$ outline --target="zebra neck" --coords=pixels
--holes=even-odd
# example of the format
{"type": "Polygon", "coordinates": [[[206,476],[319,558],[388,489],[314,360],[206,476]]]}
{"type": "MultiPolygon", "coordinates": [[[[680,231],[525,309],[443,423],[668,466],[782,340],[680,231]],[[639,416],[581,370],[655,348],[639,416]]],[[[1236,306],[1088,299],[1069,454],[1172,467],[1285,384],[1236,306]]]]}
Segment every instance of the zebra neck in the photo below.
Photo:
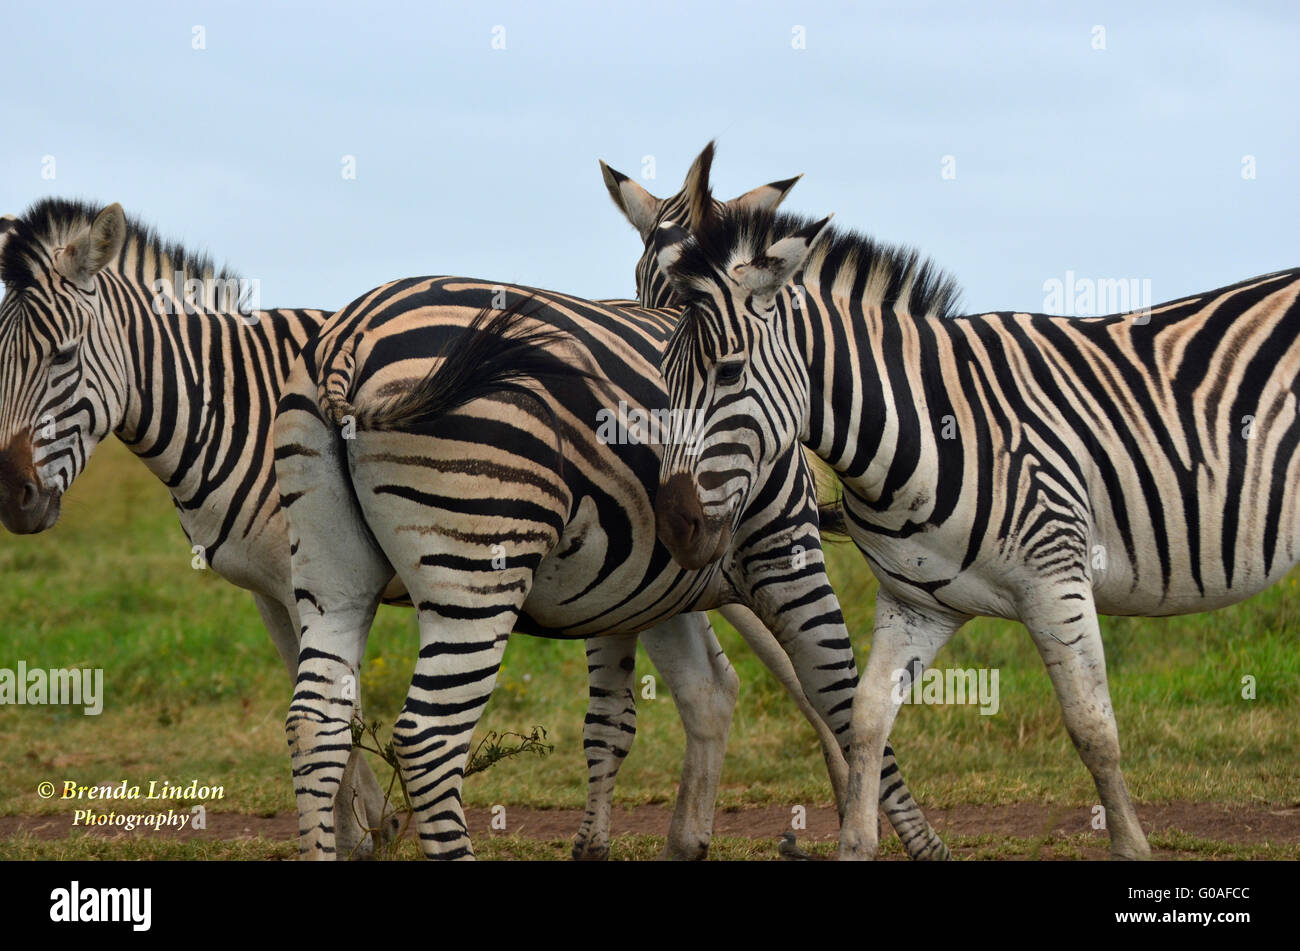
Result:
{"type": "Polygon", "coordinates": [[[831,292],[829,284],[820,289],[810,283],[805,289],[810,307],[792,311],[792,345],[804,358],[809,380],[808,402],[803,422],[802,441],[837,473],[843,483],[864,503],[879,510],[906,509],[918,499],[933,495],[937,473],[933,466],[919,465],[932,428],[924,403],[927,387],[942,386],[922,357],[926,339],[933,337],[932,318],[915,318],[875,301],[831,292]]]}
{"type": "Polygon", "coordinates": [[[124,413],[115,433],[171,491],[184,528],[194,542],[208,546],[223,544],[232,533],[248,530],[230,523],[238,509],[250,505],[256,509],[275,501],[270,428],[284,382],[303,345],[322,326],[327,312],[304,310],[253,311],[247,314],[199,313],[156,314],[143,300],[124,315],[125,359],[124,413]]]}

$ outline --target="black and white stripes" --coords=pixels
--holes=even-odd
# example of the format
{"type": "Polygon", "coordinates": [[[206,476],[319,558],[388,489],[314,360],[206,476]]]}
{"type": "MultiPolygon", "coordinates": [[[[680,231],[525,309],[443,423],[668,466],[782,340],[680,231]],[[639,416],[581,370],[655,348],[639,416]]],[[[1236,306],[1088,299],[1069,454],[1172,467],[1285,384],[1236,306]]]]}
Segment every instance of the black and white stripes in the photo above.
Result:
{"type": "MultiPolygon", "coordinates": [[[[811,704],[844,742],[856,680],[851,647],[823,568],[812,482],[801,451],[792,448],[774,485],[739,519],[721,567],[701,572],[680,570],[655,539],[651,495],[662,445],[600,437],[600,412],[621,403],[653,411],[665,400],[653,365],[677,315],[595,303],[544,291],[459,278],[417,278],[379,287],[338,313],[307,352],[287,388],[276,423],[277,467],[294,541],[294,574],[303,626],[304,673],[286,725],[294,755],[303,855],[326,858],[336,853],[331,791],[341,778],[348,749],[337,740],[351,703],[342,686],[353,681],[379,592],[395,571],[420,611],[421,649],[406,706],[395,730],[425,853],[434,858],[471,857],[459,786],[470,737],[493,688],[506,636],[513,630],[547,636],[620,636],[649,629],[672,646],[651,655],[677,700],[727,715],[686,720],[689,749],[667,854],[695,858],[707,850],[713,799],[734,689],[729,664],[688,613],[733,600],[750,606],[781,642],[811,704]],[[530,383],[513,374],[520,365],[534,368],[530,383]],[[512,304],[503,311],[492,309],[503,290],[512,304]],[[720,664],[711,678],[693,673],[720,664]]],[[[617,745],[628,733],[631,664],[602,661],[591,670],[613,670],[610,716],[589,720],[596,743],[617,745]]],[[[899,781],[886,808],[912,854],[927,858],[947,855],[899,781]]]]}
{"type": "Polygon", "coordinates": [[[872,653],[857,700],[851,802],[841,840],[842,857],[874,855],[877,835],[869,819],[880,750],[898,709],[890,690],[897,671],[919,672],[967,618],[982,614],[1024,621],[1051,674],[1071,737],[1096,781],[1117,857],[1144,857],[1150,853],[1120,773],[1118,733],[1109,697],[1096,613],[1163,615],[1213,609],[1249,597],[1282,576],[1300,557],[1297,373],[1300,369],[1300,269],[1272,274],[1135,313],[1085,319],[1014,313],[954,316],[954,285],[913,254],[797,217],[717,208],[689,239],[679,232],[662,241],[660,259],[688,307],[665,352],[664,367],[673,408],[705,412],[705,435],[698,455],[665,455],[662,484],[686,485],[716,524],[762,485],[771,459],[800,440],[833,467],[841,478],[850,531],[881,583],[872,653]]]}
{"type": "MultiPolygon", "coordinates": [[[[205,259],[163,242],[113,205],[105,209],[50,199],[16,218],[0,218],[0,260],[6,287],[0,318],[0,514],[14,531],[43,531],[57,519],[61,494],[83,469],[96,444],[111,432],[122,438],[169,488],[192,547],[177,562],[203,564],[253,592],[260,613],[291,673],[307,686],[324,655],[304,655],[309,663],[300,671],[297,614],[302,591],[295,591],[290,570],[290,544],[275,473],[270,432],[273,412],[303,344],[314,336],[326,315],[312,310],[249,310],[225,292],[237,279],[213,270],[205,259]]],[[[702,614],[660,624],[642,636],[661,671],[668,667],[698,763],[692,776],[717,773],[735,694],[735,678],[702,614]]],[[[581,857],[601,857],[608,848],[609,797],[614,775],[632,735],[629,665],[636,641],[629,636],[610,638],[592,647],[592,702],[586,730],[591,772],[588,817],[574,852],[581,857]]],[[[364,760],[354,753],[336,787],[342,808],[335,834],[341,852],[364,854],[373,845],[369,830],[390,831],[379,787],[364,760]]],[[[735,606],[729,615],[787,686],[799,691],[792,666],[753,614],[735,606]]],[[[682,788],[688,838],[673,845],[683,855],[700,848],[699,828],[708,828],[708,788],[682,788]]],[[[391,574],[381,596],[401,602],[408,595],[391,574]]],[[[841,779],[846,771],[835,737],[825,734],[841,779]]],[[[914,852],[936,854],[942,847],[924,839],[914,852]]],[[[809,716],[814,710],[800,691],[796,698],[809,716]]],[[[283,496],[286,505],[303,495],[292,491],[283,496]]],[[[328,727],[342,737],[344,722],[328,727]]]]}

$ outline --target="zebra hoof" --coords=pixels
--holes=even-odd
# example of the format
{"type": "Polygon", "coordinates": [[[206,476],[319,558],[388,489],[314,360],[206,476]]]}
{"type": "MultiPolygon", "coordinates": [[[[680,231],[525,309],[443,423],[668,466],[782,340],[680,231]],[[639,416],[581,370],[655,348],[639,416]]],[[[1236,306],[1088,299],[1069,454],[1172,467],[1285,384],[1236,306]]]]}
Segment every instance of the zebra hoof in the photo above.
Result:
{"type": "Polygon", "coordinates": [[[571,852],[571,856],[574,861],[604,861],[608,859],[610,850],[608,840],[588,839],[584,831],[575,840],[571,852]]]}
{"type": "Polygon", "coordinates": [[[878,850],[878,841],[869,841],[866,836],[856,835],[846,830],[841,830],[838,857],[839,861],[872,861],[876,859],[878,850]]]}
{"type": "Polygon", "coordinates": [[[1146,845],[1144,849],[1139,849],[1135,847],[1124,849],[1112,847],[1111,861],[1147,861],[1151,859],[1151,855],[1149,845],[1146,845]]]}
{"type": "Polygon", "coordinates": [[[687,845],[675,845],[670,842],[666,844],[664,850],[658,857],[658,861],[702,861],[708,858],[709,841],[701,841],[687,845]]]}

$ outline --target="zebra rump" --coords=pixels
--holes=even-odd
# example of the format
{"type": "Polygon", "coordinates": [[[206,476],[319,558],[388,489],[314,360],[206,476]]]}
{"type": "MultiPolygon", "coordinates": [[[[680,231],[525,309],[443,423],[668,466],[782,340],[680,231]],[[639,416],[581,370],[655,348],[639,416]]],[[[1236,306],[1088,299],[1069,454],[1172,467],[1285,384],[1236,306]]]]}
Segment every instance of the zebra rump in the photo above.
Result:
{"type": "Polygon", "coordinates": [[[568,338],[562,330],[526,324],[545,306],[528,296],[503,309],[484,308],[438,352],[433,369],[406,390],[369,407],[351,403],[353,353],[351,347],[335,359],[345,364],[330,371],[322,396],[322,406],[338,424],[350,415],[359,430],[425,433],[445,414],[477,399],[507,391],[532,398],[547,411],[559,444],[559,420],[553,409],[529,383],[547,384],[595,379],[594,374],[568,362],[546,348],[568,338]]]}

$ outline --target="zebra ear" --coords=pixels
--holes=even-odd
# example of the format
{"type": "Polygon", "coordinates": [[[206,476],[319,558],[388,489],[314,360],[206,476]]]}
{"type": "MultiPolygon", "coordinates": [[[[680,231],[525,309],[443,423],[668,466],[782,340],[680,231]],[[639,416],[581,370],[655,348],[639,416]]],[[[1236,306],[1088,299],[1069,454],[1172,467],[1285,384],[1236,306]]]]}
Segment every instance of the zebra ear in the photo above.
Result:
{"type": "Polygon", "coordinates": [[[690,231],[697,232],[711,214],[713,207],[711,188],[709,182],[711,167],[715,152],[715,142],[710,141],[694,161],[688,171],[683,188],[683,193],[687,198],[688,210],[688,227],[690,231]]]}
{"type": "Polygon", "coordinates": [[[644,242],[650,237],[662,201],[651,194],[625,175],[613,169],[601,159],[600,166],[607,189],[613,201],[639,233],[644,242]]]}
{"type": "Polygon", "coordinates": [[[16,228],[18,221],[17,217],[13,215],[4,215],[0,217],[0,252],[2,252],[5,244],[12,231],[16,228]]]}
{"type": "Polygon", "coordinates": [[[673,222],[664,222],[657,230],[655,236],[655,247],[658,264],[663,271],[671,276],[671,268],[680,258],[683,244],[689,237],[688,233],[673,222]]]}
{"type": "Polygon", "coordinates": [[[100,211],[91,226],[69,243],[58,258],[57,267],[65,277],[87,290],[93,289],[93,277],[120,252],[126,238],[126,220],[121,204],[115,203],[100,211]]]}
{"type": "Polygon", "coordinates": [[[727,202],[727,206],[748,210],[774,211],[778,207],[802,176],[798,175],[789,179],[773,182],[753,189],[727,202]]]}
{"type": "Polygon", "coordinates": [[[760,256],[745,264],[734,265],[730,272],[733,279],[743,287],[753,292],[761,306],[766,299],[773,299],[781,289],[804,265],[812,247],[832,216],[827,217],[773,244],[760,256]]]}

